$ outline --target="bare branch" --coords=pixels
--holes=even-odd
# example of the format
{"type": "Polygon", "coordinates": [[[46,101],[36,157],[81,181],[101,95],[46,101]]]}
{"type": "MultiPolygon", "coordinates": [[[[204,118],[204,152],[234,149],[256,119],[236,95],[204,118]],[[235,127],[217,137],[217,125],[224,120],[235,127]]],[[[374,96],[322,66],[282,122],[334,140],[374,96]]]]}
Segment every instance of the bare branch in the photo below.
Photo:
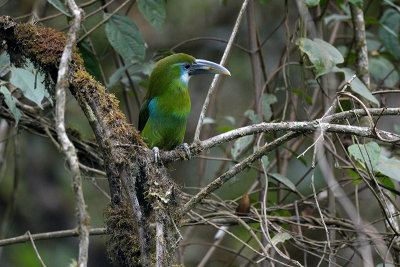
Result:
{"type": "MultiPolygon", "coordinates": [[[[31,234],[32,240],[44,240],[60,238],[69,237],[79,236],[79,232],[75,229],[69,229],[71,230],[66,230],[50,232],[34,234],[31,234]]],[[[30,241],[30,237],[27,233],[26,234],[19,236],[11,238],[0,240],[0,247],[5,246],[21,243],[27,242],[30,241]]],[[[102,235],[106,234],[106,228],[94,228],[89,231],[90,235],[102,235]]]]}
{"type": "Polygon", "coordinates": [[[227,181],[240,172],[247,168],[249,164],[259,159],[266,153],[274,149],[278,146],[284,143],[293,138],[297,137],[301,133],[290,132],[270,143],[265,144],[261,149],[252,154],[244,160],[236,165],[232,168],[217,178],[206,187],[204,188],[197,194],[186,203],[183,208],[182,214],[186,214],[190,210],[198,203],[203,199],[213,192],[219,188],[227,181]]]}
{"type": "Polygon", "coordinates": [[[156,228],[156,267],[160,267],[164,266],[165,257],[167,256],[166,253],[165,243],[164,236],[164,226],[162,218],[160,213],[158,212],[157,211],[156,228]]]}
{"type": "Polygon", "coordinates": [[[110,19],[111,19],[113,15],[114,15],[120,10],[127,4],[131,1],[129,0],[127,0],[124,2],[117,8],[107,17],[98,23],[83,35],[81,36],[77,42],[78,43],[80,43],[82,41],[94,31],[99,27],[105,23],[110,19]]]}
{"type": "Polygon", "coordinates": [[[356,72],[357,74],[368,88],[370,88],[370,79],[368,67],[368,53],[366,36],[365,27],[364,15],[363,10],[357,7],[353,4],[350,4],[350,8],[352,17],[353,25],[353,30],[355,42],[356,54],[356,72]]]}
{"type": "Polygon", "coordinates": [[[75,203],[77,211],[77,216],[79,235],[79,249],[78,266],[83,267],[87,266],[88,257],[89,235],[89,217],[87,213],[82,188],[81,176],[79,167],[79,163],[75,148],[73,144],[69,139],[66,133],[64,121],[65,117],[65,102],[66,90],[68,87],[69,83],[68,79],[69,67],[72,57],[73,50],[80,27],[81,19],[83,11],[78,8],[74,0],[68,0],[68,5],[73,15],[73,21],[60,62],[56,86],[55,85],[56,91],[56,114],[55,118],[57,135],[64,153],[67,158],[72,175],[73,187],[75,195],[75,203]]]}
{"type": "MultiPolygon", "coordinates": [[[[348,125],[334,124],[323,122],[324,121],[337,121],[356,116],[366,116],[367,114],[366,110],[362,109],[357,109],[355,110],[338,113],[324,117],[322,121],[320,120],[297,122],[264,123],[255,124],[239,128],[210,138],[206,140],[191,144],[190,148],[192,156],[197,156],[200,152],[247,135],[257,134],[263,132],[294,131],[294,132],[303,133],[313,132],[322,127],[328,132],[346,134],[351,134],[363,137],[367,137],[377,139],[381,138],[374,132],[376,131],[383,138],[387,138],[388,140],[397,141],[398,135],[385,131],[375,129],[368,127],[363,127],[348,125]]],[[[186,155],[182,149],[179,148],[174,150],[164,152],[159,156],[164,163],[185,159],[185,155],[186,155]]],[[[395,115],[400,115],[400,108],[389,108],[385,109],[379,108],[367,109],[372,116],[395,115]]]]}
{"type": "MultiPolygon", "coordinates": [[[[220,78],[220,74],[216,74],[218,75],[215,75],[207,94],[205,101],[202,108],[196,129],[194,139],[194,143],[198,143],[200,140],[200,132],[201,128],[210,100],[212,94],[220,78]]],[[[245,10],[247,6],[249,0],[244,0],[240,11],[235,23],[234,27],[227,45],[225,49],[224,53],[220,62],[220,65],[225,65],[228,56],[229,56],[234,40],[236,36],[245,10]]]]}
{"type": "Polygon", "coordinates": [[[47,267],[46,266],[41,257],[37,249],[31,234],[30,231],[27,231],[27,234],[30,240],[36,254],[43,267],[47,267]]]}

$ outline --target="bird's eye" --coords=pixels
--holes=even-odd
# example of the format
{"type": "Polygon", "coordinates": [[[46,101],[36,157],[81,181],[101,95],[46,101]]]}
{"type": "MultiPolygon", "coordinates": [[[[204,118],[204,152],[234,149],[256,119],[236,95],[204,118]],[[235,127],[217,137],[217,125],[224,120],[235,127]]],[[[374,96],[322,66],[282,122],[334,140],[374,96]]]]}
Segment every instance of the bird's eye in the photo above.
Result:
{"type": "Polygon", "coordinates": [[[190,63],[189,65],[188,63],[184,65],[185,70],[186,69],[189,69],[190,67],[190,63]]]}

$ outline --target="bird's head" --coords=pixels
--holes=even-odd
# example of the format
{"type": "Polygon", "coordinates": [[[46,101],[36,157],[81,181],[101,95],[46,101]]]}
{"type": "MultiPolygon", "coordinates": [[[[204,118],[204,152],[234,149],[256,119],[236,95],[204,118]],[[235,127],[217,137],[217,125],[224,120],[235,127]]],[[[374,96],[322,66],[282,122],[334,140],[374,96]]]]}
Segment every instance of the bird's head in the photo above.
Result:
{"type": "Polygon", "coordinates": [[[158,61],[151,74],[149,82],[149,86],[152,87],[152,86],[160,88],[155,84],[161,82],[165,85],[166,84],[177,83],[187,87],[189,80],[193,75],[202,74],[222,74],[230,76],[230,72],[224,67],[216,63],[209,61],[200,59],[196,59],[190,55],[179,53],[166,57],[162,60],[158,61]]]}

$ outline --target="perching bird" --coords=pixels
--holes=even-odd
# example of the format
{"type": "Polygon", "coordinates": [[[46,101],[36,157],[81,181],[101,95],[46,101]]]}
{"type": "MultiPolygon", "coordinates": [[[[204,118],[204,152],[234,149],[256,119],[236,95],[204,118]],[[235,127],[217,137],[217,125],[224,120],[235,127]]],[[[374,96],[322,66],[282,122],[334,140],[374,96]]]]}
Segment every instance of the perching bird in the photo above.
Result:
{"type": "MultiPolygon", "coordinates": [[[[139,129],[143,138],[150,148],[153,148],[157,162],[158,153],[158,149],[170,150],[183,143],[185,132],[187,119],[191,108],[191,104],[188,89],[188,84],[192,75],[201,74],[221,74],[230,75],[229,71],[221,65],[209,61],[198,59],[186,54],[181,53],[169,56],[159,61],[154,68],[149,78],[148,89],[140,110],[139,119],[139,129]]],[[[186,150],[188,153],[187,145],[186,150]]]]}

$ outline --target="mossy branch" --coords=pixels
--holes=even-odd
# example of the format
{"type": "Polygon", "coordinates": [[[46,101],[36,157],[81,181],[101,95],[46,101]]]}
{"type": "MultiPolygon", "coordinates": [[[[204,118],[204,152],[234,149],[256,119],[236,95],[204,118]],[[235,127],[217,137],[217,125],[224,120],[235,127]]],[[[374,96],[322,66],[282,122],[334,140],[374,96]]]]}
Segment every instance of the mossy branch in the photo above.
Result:
{"type": "MultiPolygon", "coordinates": [[[[143,210],[144,202],[148,202],[147,206],[158,206],[163,218],[169,218],[171,214],[178,214],[174,210],[178,201],[176,199],[175,186],[168,177],[164,166],[154,166],[147,158],[149,150],[136,129],[126,121],[125,116],[119,108],[119,103],[113,94],[106,93],[106,88],[88,74],[83,66],[83,61],[75,48],[72,54],[72,59],[69,65],[70,70],[68,75],[69,89],[84,112],[95,134],[99,148],[102,154],[110,188],[111,198],[111,208],[123,207],[122,183],[124,185],[133,214],[132,218],[135,222],[135,228],[132,234],[137,234],[140,248],[140,263],[145,266],[150,266],[152,261],[151,242],[155,236],[149,228],[150,223],[143,210]],[[143,190],[137,190],[139,180],[143,190]],[[144,194],[145,198],[137,195],[139,193],[144,194]],[[161,204],[168,207],[159,207],[161,204]],[[164,201],[159,201],[160,197],[164,201]]],[[[66,38],[63,34],[42,26],[35,26],[31,24],[17,24],[9,16],[1,16],[0,21],[0,48],[6,49],[13,65],[23,66],[28,58],[40,71],[46,74],[46,84],[48,88],[52,87],[52,81],[56,80],[58,67],[66,42],[66,38]]],[[[133,255],[125,254],[120,245],[125,244],[118,239],[116,251],[111,254],[118,254],[120,258],[128,258],[137,257],[137,254],[133,255]]],[[[166,234],[166,243],[171,245],[176,243],[175,239],[166,234]]],[[[164,226],[166,232],[172,227],[173,223],[170,219],[164,226]]],[[[170,261],[172,257],[166,256],[166,262],[170,261]]],[[[173,250],[168,249],[169,253],[173,255],[173,250]]],[[[177,215],[173,219],[178,220],[177,215]]]]}

